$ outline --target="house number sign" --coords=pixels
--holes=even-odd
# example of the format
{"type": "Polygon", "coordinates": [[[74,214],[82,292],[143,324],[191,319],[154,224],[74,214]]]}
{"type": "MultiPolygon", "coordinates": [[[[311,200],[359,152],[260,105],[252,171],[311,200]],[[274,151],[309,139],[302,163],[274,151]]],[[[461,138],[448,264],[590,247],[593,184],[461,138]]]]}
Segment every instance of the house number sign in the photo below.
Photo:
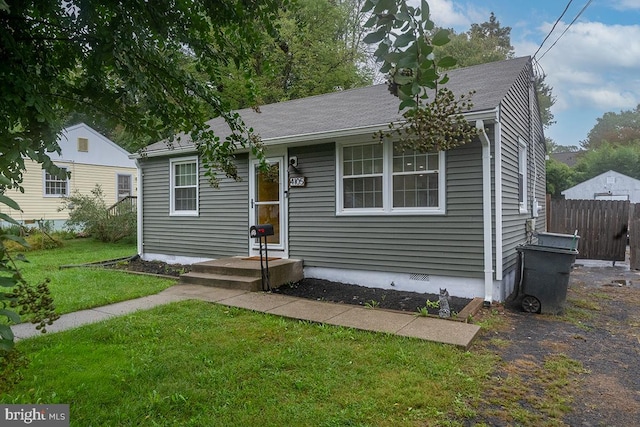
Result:
{"type": "Polygon", "coordinates": [[[299,177],[289,177],[289,187],[305,187],[306,185],[306,177],[302,176],[297,176],[299,177]]]}

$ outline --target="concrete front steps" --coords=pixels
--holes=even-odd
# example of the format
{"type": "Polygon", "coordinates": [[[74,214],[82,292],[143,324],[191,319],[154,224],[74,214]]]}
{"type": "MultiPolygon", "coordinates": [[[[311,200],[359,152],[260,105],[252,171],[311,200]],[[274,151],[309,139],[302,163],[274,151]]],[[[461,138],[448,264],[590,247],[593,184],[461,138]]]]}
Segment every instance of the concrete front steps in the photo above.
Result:
{"type": "MultiPolygon", "coordinates": [[[[239,257],[225,258],[193,264],[191,271],[180,276],[180,283],[201,285],[249,291],[262,291],[262,285],[260,261],[259,257],[239,257]]],[[[268,262],[271,288],[276,288],[287,283],[293,283],[303,279],[303,264],[302,260],[271,258],[268,262]]],[[[263,264],[266,268],[266,263],[263,259],[263,264]]]]}

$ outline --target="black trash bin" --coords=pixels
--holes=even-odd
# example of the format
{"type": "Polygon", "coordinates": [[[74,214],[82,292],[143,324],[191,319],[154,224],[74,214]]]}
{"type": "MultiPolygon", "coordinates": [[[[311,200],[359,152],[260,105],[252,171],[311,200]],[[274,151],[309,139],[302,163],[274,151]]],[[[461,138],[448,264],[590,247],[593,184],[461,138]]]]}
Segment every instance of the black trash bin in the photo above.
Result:
{"type": "Polygon", "coordinates": [[[578,254],[577,250],[567,249],[536,245],[524,245],[516,248],[520,256],[521,278],[519,293],[524,311],[534,313],[558,314],[563,311],[565,303],[571,268],[578,254]]]}

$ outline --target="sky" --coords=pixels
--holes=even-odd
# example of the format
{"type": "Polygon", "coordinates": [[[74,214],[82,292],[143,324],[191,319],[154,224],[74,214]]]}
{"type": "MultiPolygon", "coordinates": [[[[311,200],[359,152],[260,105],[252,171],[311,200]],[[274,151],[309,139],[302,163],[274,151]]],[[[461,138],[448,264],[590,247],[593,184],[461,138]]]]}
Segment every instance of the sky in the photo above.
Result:
{"type": "Polygon", "coordinates": [[[551,110],[557,123],[545,130],[545,136],[564,146],[579,146],[600,117],[607,112],[619,112],[633,109],[640,104],[640,0],[593,0],[555,45],[551,46],[590,0],[572,0],[567,11],[540,50],[537,50],[570,0],[428,0],[431,12],[431,18],[438,27],[452,28],[459,33],[467,31],[472,23],[487,22],[492,11],[502,27],[511,27],[511,43],[515,50],[516,57],[534,55],[540,65],[537,69],[546,75],[545,82],[552,87],[556,101],[551,110]]]}

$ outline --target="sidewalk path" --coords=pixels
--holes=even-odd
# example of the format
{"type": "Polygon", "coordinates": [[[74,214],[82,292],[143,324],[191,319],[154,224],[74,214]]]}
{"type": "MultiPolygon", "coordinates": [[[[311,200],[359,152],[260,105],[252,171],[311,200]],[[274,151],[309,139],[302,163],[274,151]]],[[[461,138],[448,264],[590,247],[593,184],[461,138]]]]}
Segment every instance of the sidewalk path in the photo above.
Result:
{"type": "MultiPolygon", "coordinates": [[[[154,295],[63,315],[51,326],[47,327],[47,333],[53,333],[100,321],[139,310],[152,308],[158,305],[189,299],[197,299],[234,307],[242,308],[291,318],[378,332],[383,332],[453,345],[467,350],[481,329],[478,325],[430,317],[419,317],[412,313],[366,308],[352,305],[310,300],[284,295],[212,287],[208,286],[179,284],[154,295]]],[[[24,323],[11,327],[17,340],[32,337],[41,334],[31,323],[24,323]]]]}

